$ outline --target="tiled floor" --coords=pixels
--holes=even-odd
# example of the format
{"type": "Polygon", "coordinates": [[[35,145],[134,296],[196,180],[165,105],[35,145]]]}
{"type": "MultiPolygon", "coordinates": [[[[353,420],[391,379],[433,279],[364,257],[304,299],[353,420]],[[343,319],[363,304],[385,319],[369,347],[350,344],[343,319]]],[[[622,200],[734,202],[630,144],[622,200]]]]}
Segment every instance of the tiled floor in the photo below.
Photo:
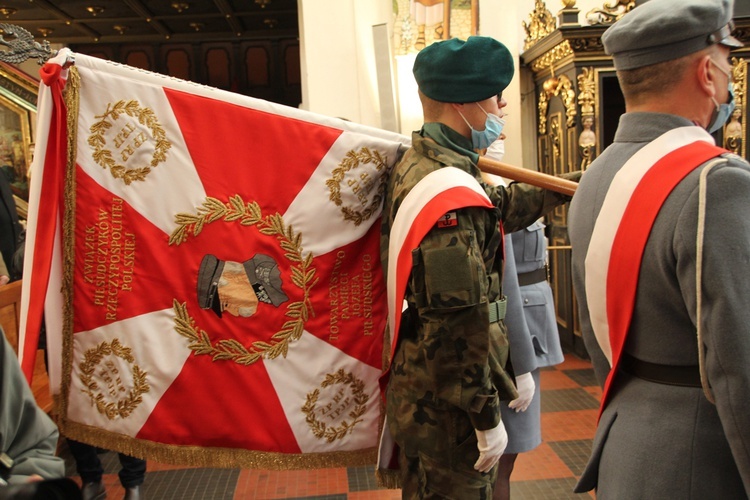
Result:
{"type": "MultiPolygon", "coordinates": [[[[545,369],[541,372],[542,401],[542,425],[543,443],[533,451],[519,455],[511,480],[511,495],[513,500],[576,499],[589,497],[572,493],[572,489],[586,462],[594,433],[599,398],[602,392],[596,383],[590,363],[567,353],[565,361],[556,367],[545,369]]],[[[269,499],[372,500],[401,498],[399,490],[378,489],[372,467],[292,471],[186,468],[149,462],[147,475],[142,491],[147,500],[227,499],[269,499]]],[[[109,452],[101,456],[107,474],[104,479],[110,500],[122,498],[123,492],[118,479],[119,462],[116,454],[109,452]]],[[[73,462],[63,447],[69,475],[74,476],[75,470],[73,462]]]]}

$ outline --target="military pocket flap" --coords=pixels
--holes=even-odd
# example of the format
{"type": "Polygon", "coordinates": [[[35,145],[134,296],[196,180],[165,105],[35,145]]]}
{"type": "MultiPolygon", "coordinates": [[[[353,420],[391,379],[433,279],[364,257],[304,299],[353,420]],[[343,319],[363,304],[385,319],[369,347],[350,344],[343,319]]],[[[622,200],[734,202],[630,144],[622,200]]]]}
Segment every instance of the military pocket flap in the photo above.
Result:
{"type": "Polygon", "coordinates": [[[544,293],[538,291],[531,290],[522,292],[523,302],[524,307],[533,306],[546,305],[547,301],[547,298],[544,293]]]}
{"type": "Polygon", "coordinates": [[[480,296],[479,289],[478,273],[473,260],[467,257],[467,247],[457,246],[423,250],[423,255],[425,271],[425,287],[428,305],[432,309],[447,309],[464,307],[477,304],[480,296]]]}

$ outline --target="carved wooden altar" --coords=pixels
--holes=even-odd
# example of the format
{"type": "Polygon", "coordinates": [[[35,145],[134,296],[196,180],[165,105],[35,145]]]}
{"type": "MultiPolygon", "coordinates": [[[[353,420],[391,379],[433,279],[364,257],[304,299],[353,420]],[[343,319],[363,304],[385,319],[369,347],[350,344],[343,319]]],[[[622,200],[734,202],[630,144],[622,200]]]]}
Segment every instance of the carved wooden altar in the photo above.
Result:
{"type": "MultiPolygon", "coordinates": [[[[575,0],[562,0],[563,8],[554,17],[542,0],[536,0],[535,9],[523,25],[527,35],[524,51],[521,57],[523,65],[533,76],[536,111],[536,151],[539,171],[554,175],[586,168],[613,140],[620,115],[626,110],[611,58],[604,53],[601,36],[608,27],[639,4],[635,0],[607,0],[602,7],[583,13],[575,8],[575,0]]],[[[557,209],[547,217],[550,273],[556,306],[558,326],[563,347],[583,356],[587,355],[582,341],[576,299],[572,289],[569,239],[567,235],[567,205],[557,209]]],[[[736,27],[735,36],[747,46],[732,52],[732,57],[736,111],[728,124],[715,135],[717,143],[747,158],[747,62],[750,56],[750,14],[735,18],[736,27]]]]}

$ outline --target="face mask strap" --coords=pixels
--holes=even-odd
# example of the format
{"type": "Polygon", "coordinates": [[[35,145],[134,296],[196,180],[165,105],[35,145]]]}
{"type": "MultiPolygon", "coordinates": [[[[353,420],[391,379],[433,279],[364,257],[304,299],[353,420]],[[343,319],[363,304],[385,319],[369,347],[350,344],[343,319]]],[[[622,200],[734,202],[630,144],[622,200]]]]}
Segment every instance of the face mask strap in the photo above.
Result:
{"type": "Polygon", "coordinates": [[[471,130],[475,130],[474,129],[470,124],[468,121],[460,111],[458,111],[459,114],[464,121],[471,130]]]}
{"type": "Polygon", "coordinates": [[[475,103],[483,112],[488,118],[489,116],[489,115],[478,102],[475,102],[475,103]]]}

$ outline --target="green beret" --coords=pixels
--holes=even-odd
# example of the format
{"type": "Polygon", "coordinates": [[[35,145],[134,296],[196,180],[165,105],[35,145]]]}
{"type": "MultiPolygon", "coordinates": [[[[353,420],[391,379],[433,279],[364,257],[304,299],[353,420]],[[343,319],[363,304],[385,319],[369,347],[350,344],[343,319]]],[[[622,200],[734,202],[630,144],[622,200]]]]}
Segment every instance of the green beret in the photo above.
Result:
{"type": "Polygon", "coordinates": [[[507,48],[501,43],[493,38],[481,36],[471,36],[465,41],[455,38],[433,43],[419,52],[415,60],[413,72],[420,91],[433,100],[452,103],[468,103],[481,101],[501,93],[508,85],[514,74],[513,58],[507,48]]]}
{"type": "Polygon", "coordinates": [[[731,47],[740,47],[744,45],[731,35],[732,29],[733,0],[650,0],[629,12],[604,32],[602,39],[606,54],[612,55],[616,70],[629,70],[677,59],[699,51],[718,43],[731,47]]]}

